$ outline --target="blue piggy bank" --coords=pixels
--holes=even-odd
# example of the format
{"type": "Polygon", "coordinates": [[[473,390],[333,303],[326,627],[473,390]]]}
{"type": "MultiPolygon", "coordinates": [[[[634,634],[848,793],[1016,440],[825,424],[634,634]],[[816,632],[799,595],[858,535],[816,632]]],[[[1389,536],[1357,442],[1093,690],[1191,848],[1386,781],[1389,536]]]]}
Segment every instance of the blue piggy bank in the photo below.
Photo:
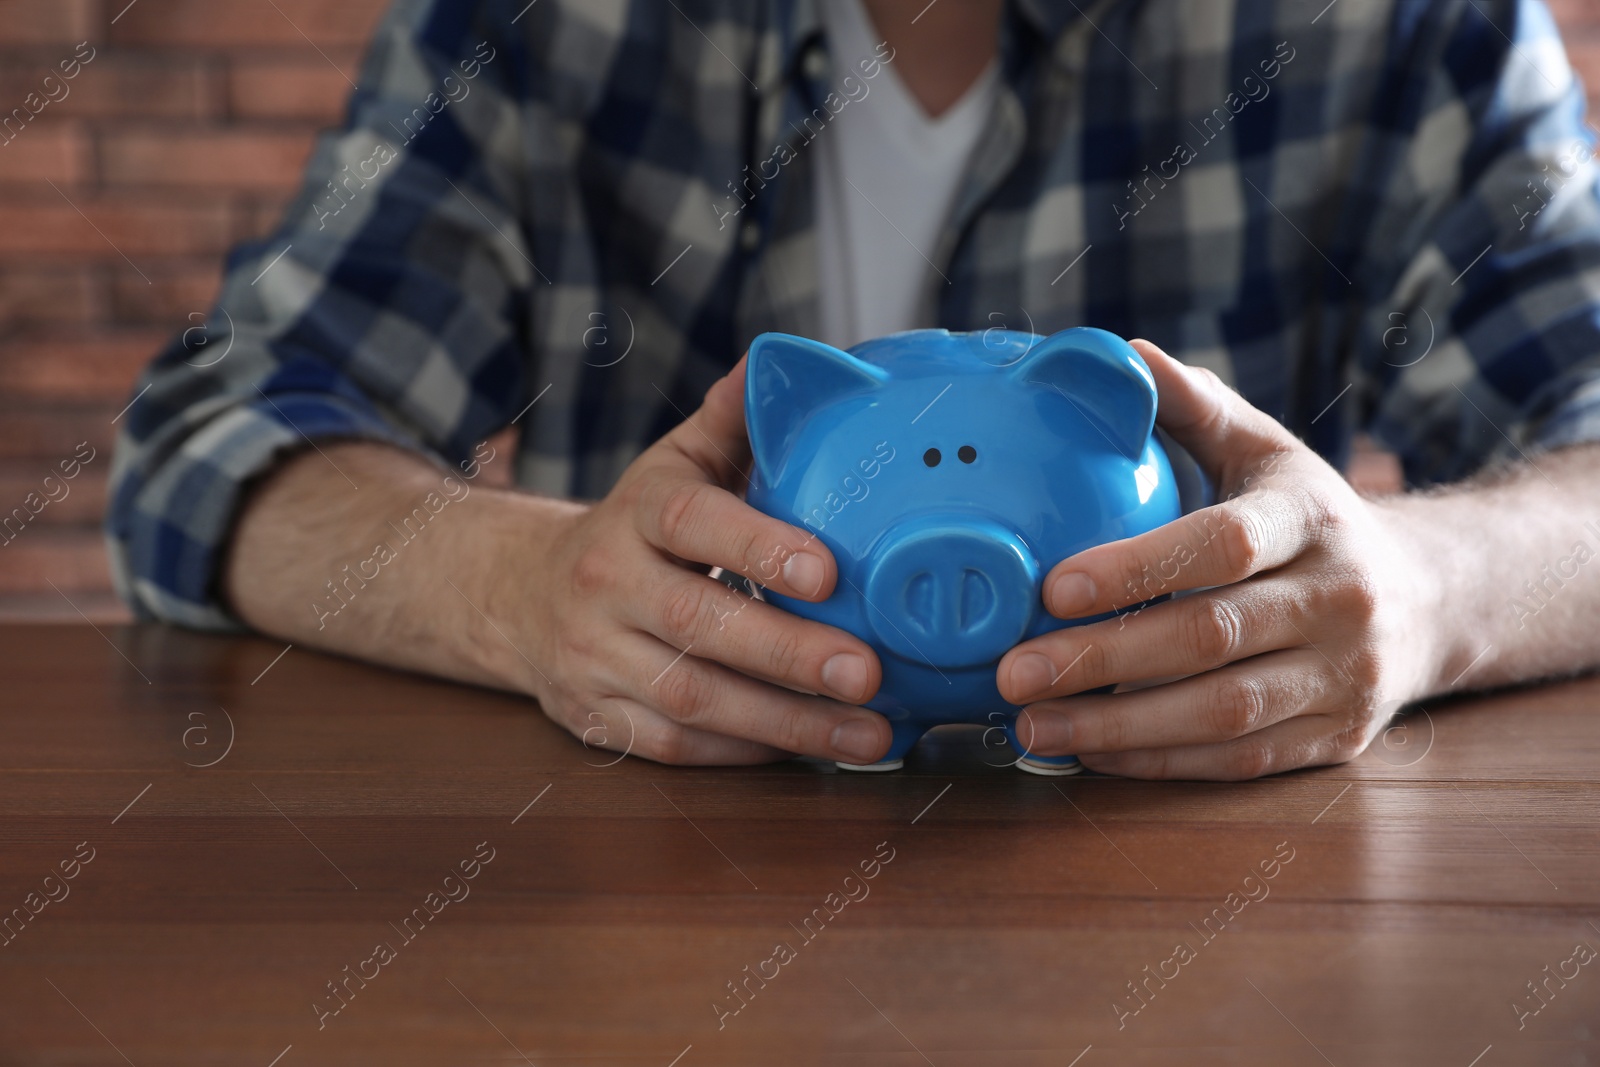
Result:
{"type": "Polygon", "coordinates": [[[1153,433],[1157,396],[1149,370],[1132,346],[1106,331],[1077,328],[1046,337],[996,329],[974,334],[922,329],[865,342],[847,352],[816,341],[772,332],[756,337],[748,351],[746,417],[755,465],[747,498],[752,507],[813,533],[836,558],[840,576],[832,596],[816,604],[768,593],[765,598],[792,613],[849,631],[873,647],[882,662],[883,684],[869,706],[890,720],[894,741],[882,761],[863,770],[895,770],[925,731],[940,724],[971,723],[1001,727],[1026,771],[1065,775],[1079,770],[1077,758],[1030,756],[1014,728],[1019,709],[997,691],[996,663],[1016,643],[1068,625],[1043,609],[1041,580],[1057,562],[1094,545],[1146,532],[1181,516],[1180,496],[1169,457],[1153,433]]]}

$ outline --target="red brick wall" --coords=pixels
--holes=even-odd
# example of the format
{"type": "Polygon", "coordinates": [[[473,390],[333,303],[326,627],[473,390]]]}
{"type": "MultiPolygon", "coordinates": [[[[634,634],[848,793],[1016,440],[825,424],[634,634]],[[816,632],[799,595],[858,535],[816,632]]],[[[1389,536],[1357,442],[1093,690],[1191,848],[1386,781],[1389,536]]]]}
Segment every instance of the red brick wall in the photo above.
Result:
{"type": "MultiPolygon", "coordinates": [[[[0,152],[0,515],[18,505],[83,440],[99,451],[59,502],[50,503],[0,554],[0,616],[77,617],[73,605],[97,619],[117,617],[98,526],[116,417],[138,369],[158,346],[211,304],[226,248],[269,227],[293,187],[316,130],[339,119],[361,49],[386,0],[134,0],[0,0],[0,117],[43,88],[43,78],[88,40],[95,57],[0,152]]],[[[1600,0],[1552,0],[1589,85],[1600,87],[1600,0]]]]}
{"type": "Polygon", "coordinates": [[[0,616],[78,617],[66,598],[96,619],[120,615],[109,581],[99,524],[116,417],[142,364],[195,313],[208,310],[219,282],[221,258],[231,244],[269,229],[296,182],[316,129],[338,122],[366,39],[387,0],[136,0],[0,0],[0,117],[42,89],[43,78],[88,40],[95,57],[0,152],[0,515],[17,505],[83,440],[99,451],[58,502],[51,502],[0,553],[0,616]]]}
{"type": "Polygon", "coordinates": [[[1563,30],[1571,60],[1589,91],[1591,111],[1590,126],[1600,126],[1600,0],[1547,0],[1563,30]]]}

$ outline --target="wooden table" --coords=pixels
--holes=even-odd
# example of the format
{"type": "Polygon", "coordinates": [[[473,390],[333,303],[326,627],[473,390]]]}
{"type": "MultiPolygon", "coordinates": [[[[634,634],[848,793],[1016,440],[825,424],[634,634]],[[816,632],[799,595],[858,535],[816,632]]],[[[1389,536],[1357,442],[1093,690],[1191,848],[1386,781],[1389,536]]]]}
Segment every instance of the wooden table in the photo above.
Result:
{"type": "Polygon", "coordinates": [[[0,955],[0,1064],[630,1064],[1080,1065],[1119,1064],[1551,1065],[1600,1061],[1600,960],[1579,963],[1600,941],[1600,679],[1437,705],[1351,765],[1242,784],[1150,784],[1089,776],[1051,781],[1019,773],[969,729],[931,737],[899,775],[849,775],[810,761],[755,769],[675,769],[582,747],[525,701],[355,664],[262,640],[200,636],[162,627],[0,627],[0,909],[12,917],[0,955]]]}

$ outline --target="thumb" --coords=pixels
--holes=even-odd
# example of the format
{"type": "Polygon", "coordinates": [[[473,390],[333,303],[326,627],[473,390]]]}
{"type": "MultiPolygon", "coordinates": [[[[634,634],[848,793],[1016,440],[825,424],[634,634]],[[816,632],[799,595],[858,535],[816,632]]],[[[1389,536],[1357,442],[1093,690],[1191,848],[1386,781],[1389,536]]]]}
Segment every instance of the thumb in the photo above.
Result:
{"type": "Polygon", "coordinates": [[[700,407],[664,437],[661,442],[682,455],[721,484],[732,485],[746,481],[751,456],[744,417],[744,391],[746,359],[742,357],[733,369],[710,387],[700,407]]]}
{"type": "Polygon", "coordinates": [[[1157,422],[1224,486],[1236,482],[1241,471],[1254,466],[1261,457],[1289,449],[1303,449],[1303,444],[1273,418],[1253,406],[1209,369],[1186,366],[1171,357],[1154,344],[1143,339],[1130,342],[1147,363],[1156,384],[1159,399],[1157,422]]]}

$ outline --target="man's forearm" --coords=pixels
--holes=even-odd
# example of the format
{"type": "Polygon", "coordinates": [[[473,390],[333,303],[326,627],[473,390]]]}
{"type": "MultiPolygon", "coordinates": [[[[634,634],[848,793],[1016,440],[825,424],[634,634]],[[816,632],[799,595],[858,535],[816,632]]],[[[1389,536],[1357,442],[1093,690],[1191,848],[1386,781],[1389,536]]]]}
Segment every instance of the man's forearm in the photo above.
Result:
{"type": "Polygon", "coordinates": [[[481,486],[463,473],[442,470],[421,458],[384,445],[354,442],[328,445],[293,456],[256,488],[242,508],[225,567],[225,594],[233,609],[250,625],[294,643],[469,682],[531,690],[533,671],[509,636],[497,632],[487,618],[502,619],[496,604],[514,588],[526,588],[527,572],[508,574],[500,561],[516,557],[535,567],[540,547],[563,518],[581,509],[579,505],[481,486]]]}
{"type": "Polygon", "coordinates": [[[1600,446],[1588,445],[1541,455],[1491,476],[1439,491],[1392,498],[1378,505],[1396,517],[1398,531],[1411,552],[1421,589],[1426,590],[1428,628],[1435,643],[1432,693],[1476,689],[1568,674],[1600,665],[1600,446]]]}

